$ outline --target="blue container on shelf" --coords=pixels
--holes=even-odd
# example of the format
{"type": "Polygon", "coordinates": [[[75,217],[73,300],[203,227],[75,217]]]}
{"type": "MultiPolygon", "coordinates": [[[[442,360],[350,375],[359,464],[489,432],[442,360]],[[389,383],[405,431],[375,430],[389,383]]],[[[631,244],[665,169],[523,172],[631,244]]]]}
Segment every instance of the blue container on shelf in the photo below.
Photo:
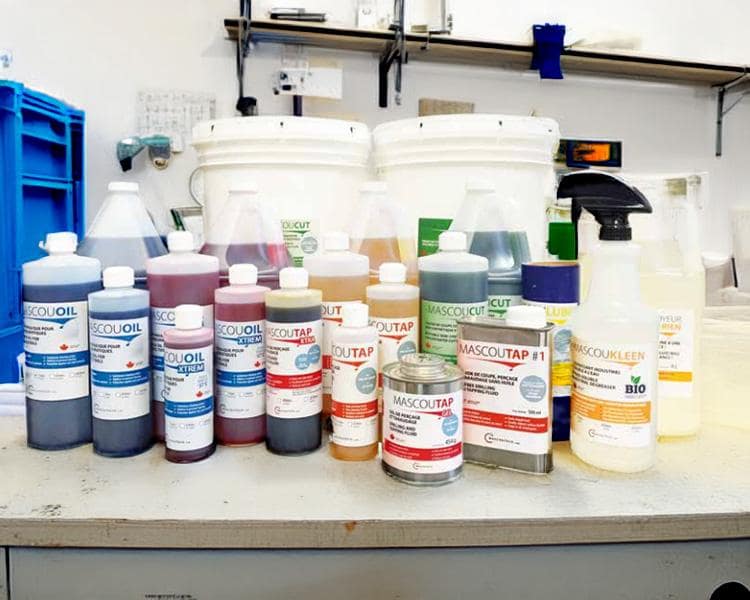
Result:
{"type": "Polygon", "coordinates": [[[50,231],[75,231],[82,238],[85,218],[84,205],[84,112],[45,94],[32,90],[17,82],[0,79],[0,264],[2,268],[0,275],[0,382],[18,382],[17,356],[23,351],[23,336],[21,290],[21,266],[25,262],[42,257],[45,253],[37,246],[50,231]]]}

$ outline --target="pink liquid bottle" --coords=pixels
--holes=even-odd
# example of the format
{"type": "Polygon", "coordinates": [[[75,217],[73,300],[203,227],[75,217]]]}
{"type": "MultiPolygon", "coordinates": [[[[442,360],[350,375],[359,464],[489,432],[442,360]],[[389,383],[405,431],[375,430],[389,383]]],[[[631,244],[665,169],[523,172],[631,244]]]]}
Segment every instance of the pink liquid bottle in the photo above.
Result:
{"type": "Polygon", "coordinates": [[[198,305],[181,305],[175,308],[175,326],[164,332],[165,434],[166,451],[165,456],[168,461],[178,463],[192,463],[206,458],[214,452],[214,400],[213,395],[214,377],[213,366],[214,350],[213,346],[214,334],[213,329],[204,326],[204,308],[198,305]]]}
{"type": "Polygon", "coordinates": [[[266,427],[265,408],[265,384],[266,380],[264,331],[265,323],[265,295],[271,288],[257,285],[258,273],[256,265],[239,263],[229,267],[229,286],[217,289],[215,293],[215,346],[216,382],[215,437],[220,444],[234,446],[254,444],[264,440],[266,427]]]}
{"type": "Polygon", "coordinates": [[[164,421],[164,347],[163,334],[175,325],[175,307],[182,304],[194,304],[200,306],[203,312],[203,321],[209,325],[213,324],[214,318],[213,310],[214,294],[219,285],[219,262],[217,258],[196,254],[192,233],[185,231],[173,231],[168,236],[169,255],[148,259],[146,266],[147,282],[150,293],[151,319],[151,356],[152,378],[151,394],[154,436],[158,441],[165,441],[164,421]]]}
{"type": "Polygon", "coordinates": [[[204,211],[205,243],[201,250],[202,254],[216,256],[219,260],[223,286],[227,283],[228,268],[234,264],[253,264],[257,267],[259,283],[273,289],[279,288],[279,270],[292,264],[283,239],[281,223],[270,204],[262,201],[254,184],[248,184],[241,187],[230,188],[224,206],[210,211],[204,211]]]}

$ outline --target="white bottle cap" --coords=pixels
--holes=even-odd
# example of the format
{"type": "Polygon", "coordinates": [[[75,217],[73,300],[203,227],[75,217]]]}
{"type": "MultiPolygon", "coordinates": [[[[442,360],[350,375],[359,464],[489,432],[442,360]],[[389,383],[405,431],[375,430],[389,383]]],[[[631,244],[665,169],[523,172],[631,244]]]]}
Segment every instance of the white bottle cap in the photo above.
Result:
{"type": "Polygon", "coordinates": [[[349,237],[347,233],[338,231],[333,232],[328,232],[323,235],[323,247],[324,251],[340,251],[349,249],[349,237]]]}
{"type": "Polygon", "coordinates": [[[228,271],[229,281],[229,285],[253,285],[257,284],[258,276],[258,272],[257,267],[253,264],[245,264],[239,263],[230,266],[228,271]]]}
{"type": "Polygon", "coordinates": [[[133,287],[134,283],[134,270],[128,266],[114,266],[103,269],[103,284],[104,288],[126,288],[133,287]]]}
{"type": "Polygon", "coordinates": [[[44,248],[48,254],[70,254],[75,253],[78,241],[77,234],[73,232],[57,232],[53,233],[48,233],[46,237],[44,248]]]}
{"type": "Polygon", "coordinates": [[[137,182],[115,181],[108,184],[108,192],[126,192],[135,193],[139,192],[139,185],[137,182]]]}
{"type": "Polygon", "coordinates": [[[189,231],[170,231],[167,237],[167,245],[170,252],[191,252],[195,250],[193,234],[189,231]]]}
{"type": "Polygon", "coordinates": [[[467,238],[465,232],[455,231],[444,231],[439,235],[438,242],[439,251],[466,251],[467,245],[467,238]]]}
{"type": "Polygon", "coordinates": [[[540,306],[516,305],[508,308],[505,317],[506,324],[511,326],[534,329],[539,329],[545,327],[547,323],[546,312],[544,308],[540,306]]]}
{"type": "Polygon", "coordinates": [[[387,263],[382,263],[379,269],[379,281],[382,283],[403,283],[406,281],[407,267],[401,263],[393,262],[385,262],[387,263]]]}
{"type": "Polygon", "coordinates": [[[342,305],[342,323],[344,327],[357,328],[365,327],[369,324],[368,317],[369,313],[367,304],[359,302],[353,302],[342,305]]]}
{"type": "Polygon", "coordinates": [[[497,190],[494,184],[491,180],[480,178],[471,178],[466,180],[465,189],[468,192],[486,192],[493,193],[497,190]]]}
{"type": "Polygon", "coordinates": [[[175,328],[181,330],[193,330],[203,328],[203,310],[201,306],[192,304],[184,304],[176,307],[175,312],[175,328]]]}
{"type": "Polygon", "coordinates": [[[383,194],[387,193],[387,186],[386,182],[378,180],[371,180],[363,183],[360,188],[360,193],[372,193],[383,194]]]}
{"type": "Polygon", "coordinates": [[[309,279],[308,271],[306,269],[299,267],[287,267],[280,270],[279,275],[279,280],[280,288],[285,289],[305,289],[308,287],[309,279]]]}

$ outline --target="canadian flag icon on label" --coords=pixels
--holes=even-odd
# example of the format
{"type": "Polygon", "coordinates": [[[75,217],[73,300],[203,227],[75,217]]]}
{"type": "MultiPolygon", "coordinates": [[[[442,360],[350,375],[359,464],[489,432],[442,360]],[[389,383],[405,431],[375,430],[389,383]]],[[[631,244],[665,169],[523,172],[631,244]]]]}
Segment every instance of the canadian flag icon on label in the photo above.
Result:
{"type": "Polygon", "coordinates": [[[202,391],[198,391],[196,394],[196,397],[201,398],[203,396],[203,392],[202,391]]]}
{"type": "Polygon", "coordinates": [[[69,346],[67,344],[63,344],[59,346],[59,348],[60,350],[65,351],[69,349],[69,346]]]}
{"type": "Polygon", "coordinates": [[[133,368],[135,365],[136,364],[131,361],[129,361],[126,365],[127,368],[133,368]]]}

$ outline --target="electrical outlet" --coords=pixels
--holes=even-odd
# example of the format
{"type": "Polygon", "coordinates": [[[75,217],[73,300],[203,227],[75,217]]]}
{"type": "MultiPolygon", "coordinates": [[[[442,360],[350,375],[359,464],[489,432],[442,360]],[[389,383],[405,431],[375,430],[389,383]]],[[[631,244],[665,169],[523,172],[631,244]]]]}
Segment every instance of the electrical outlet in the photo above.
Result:
{"type": "Polygon", "coordinates": [[[294,95],[318,97],[336,99],[341,99],[343,94],[343,72],[341,68],[327,67],[284,67],[278,72],[274,87],[274,93],[280,95],[294,95]]]}

